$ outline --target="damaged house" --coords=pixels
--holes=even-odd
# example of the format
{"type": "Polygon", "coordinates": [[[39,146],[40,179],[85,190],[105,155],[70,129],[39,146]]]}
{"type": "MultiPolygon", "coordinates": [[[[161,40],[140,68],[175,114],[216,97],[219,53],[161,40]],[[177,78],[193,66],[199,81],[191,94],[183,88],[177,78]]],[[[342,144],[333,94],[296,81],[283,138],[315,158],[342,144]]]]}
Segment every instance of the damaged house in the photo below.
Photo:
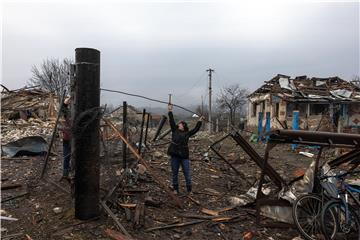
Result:
{"type": "Polygon", "coordinates": [[[255,91],[248,96],[248,101],[247,126],[250,128],[258,128],[260,133],[275,128],[287,128],[300,129],[314,131],[324,131],[354,133],[360,133],[360,88],[354,84],[337,77],[320,78],[314,77],[300,76],[293,78],[289,76],[278,74],[255,91]]]}
{"type": "Polygon", "coordinates": [[[58,113],[59,103],[58,97],[51,93],[40,88],[35,88],[33,87],[14,90],[9,90],[3,86],[3,90],[1,93],[1,143],[2,154],[10,156],[15,156],[18,152],[22,151],[34,153],[38,153],[46,151],[47,145],[46,140],[50,138],[55,124],[56,117],[58,113]]]}

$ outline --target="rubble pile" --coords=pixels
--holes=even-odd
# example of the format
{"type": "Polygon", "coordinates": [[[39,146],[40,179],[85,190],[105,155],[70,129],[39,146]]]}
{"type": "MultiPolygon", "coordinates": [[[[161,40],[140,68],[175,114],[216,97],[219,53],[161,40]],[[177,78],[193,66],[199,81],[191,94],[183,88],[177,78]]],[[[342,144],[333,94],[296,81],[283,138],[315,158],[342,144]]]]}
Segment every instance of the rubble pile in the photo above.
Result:
{"type": "Polygon", "coordinates": [[[24,88],[19,90],[9,91],[5,91],[1,92],[1,117],[6,119],[13,120],[21,118],[25,120],[31,117],[40,119],[45,120],[51,118],[55,118],[58,111],[58,97],[54,96],[54,94],[41,89],[35,88],[24,88]]]}
{"type": "Polygon", "coordinates": [[[2,136],[1,140],[2,144],[5,144],[19,139],[24,137],[35,136],[40,136],[46,139],[50,137],[52,133],[55,121],[48,121],[44,122],[36,119],[31,118],[27,121],[21,119],[2,121],[1,126],[1,130],[2,136]]]}
{"type": "Polygon", "coordinates": [[[55,119],[58,111],[58,97],[55,97],[53,94],[41,89],[36,89],[32,88],[28,89],[22,89],[11,91],[5,91],[1,92],[1,101],[2,105],[1,110],[1,131],[2,135],[1,140],[3,144],[14,141],[24,137],[35,136],[40,136],[46,139],[51,135],[55,123],[55,119]]]}
{"type": "MultiPolygon", "coordinates": [[[[154,127],[141,131],[144,120],[142,113],[129,106],[127,117],[127,134],[122,136],[123,118],[121,107],[110,113],[103,116],[100,126],[102,152],[100,156],[100,193],[99,203],[102,213],[99,218],[82,221],[75,218],[73,168],[69,178],[63,178],[63,155],[60,148],[55,148],[61,144],[60,138],[56,138],[52,152],[57,153],[50,156],[44,181],[38,181],[43,159],[39,156],[18,157],[14,154],[2,161],[2,175],[1,182],[6,184],[2,192],[2,205],[7,219],[0,232],[6,236],[25,236],[29,239],[200,239],[299,239],[299,233],[294,229],[266,228],[259,224],[292,223],[290,194],[293,186],[287,184],[295,178],[315,174],[309,166],[316,166],[315,161],[326,161],[330,159],[327,154],[333,153],[330,148],[324,149],[325,154],[315,157],[320,152],[318,148],[298,147],[295,151],[281,143],[296,143],[291,141],[299,141],[298,137],[285,137],[276,131],[278,138],[271,135],[273,141],[277,139],[277,146],[273,145],[271,156],[267,145],[257,139],[251,141],[250,133],[237,131],[212,133],[201,131],[189,139],[190,162],[192,181],[192,193],[187,193],[183,175],[179,174],[180,193],[175,193],[171,187],[172,165],[166,151],[172,138],[168,126],[154,127]],[[286,206],[256,205],[270,201],[289,201],[286,206]],[[128,154],[118,154],[125,149],[128,154]],[[149,136],[142,138],[146,131],[149,136]],[[17,221],[16,225],[8,221],[17,221]]],[[[9,101],[9,92],[1,96],[5,98],[5,108],[1,118],[2,142],[7,143],[28,136],[41,136],[46,139],[51,134],[55,123],[56,101],[51,95],[34,90],[26,90],[12,96],[14,101],[9,101]]],[[[357,135],[356,142],[345,139],[340,144],[356,145],[360,140],[357,135]]],[[[44,139],[40,151],[45,152],[48,148],[44,139]]],[[[339,139],[331,139],[325,143],[339,144],[339,139]]],[[[306,142],[308,134],[303,133],[302,141],[306,142]]],[[[195,121],[189,121],[190,128],[195,125],[195,121]]],[[[292,133],[282,130],[283,134],[292,133]]]]}

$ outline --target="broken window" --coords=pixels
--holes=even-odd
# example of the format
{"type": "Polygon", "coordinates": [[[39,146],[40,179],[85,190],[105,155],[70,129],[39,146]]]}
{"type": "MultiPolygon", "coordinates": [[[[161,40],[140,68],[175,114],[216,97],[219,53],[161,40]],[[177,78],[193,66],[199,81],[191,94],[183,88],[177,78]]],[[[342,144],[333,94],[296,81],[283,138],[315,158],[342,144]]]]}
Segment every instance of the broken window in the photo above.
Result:
{"type": "Polygon", "coordinates": [[[296,110],[300,111],[299,112],[299,116],[304,117],[306,116],[307,110],[307,104],[305,103],[298,103],[296,106],[296,110]]]}
{"type": "Polygon", "coordinates": [[[295,107],[295,103],[289,102],[288,102],[286,106],[286,109],[287,117],[292,117],[293,113],[293,110],[294,112],[296,105],[295,107]]]}
{"type": "Polygon", "coordinates": [[[329,108],[329,104],[310,104],[310,115],[320,115],[326,112],[329,108]]]}
{"type": "Polygon", "coordinates": [[[280,104],[278,101],[275,105],[275,116],[278,117],[279,117],[279,114],[280,110],[279,112],[280,104]]]}
{"type": "Polygon", "coordinates": [[[307,104],[305,103],[297,103],[289,102],[288,101],[286,110],[287,112],[287,117],[292,117],[293,115],[293,111],[299,111],[299,116],[306,116],[306,112],[307,104]]]}
{"type": "Polygon", "coordinates": [[[254,117],[256,116],[257,107],[257,103],[252,103],[252,105],[251,116],[254,117]]]}
{"type": "Polygon", "coordinates": [[[265,101],[263,101],[261,102],[262,112],[265,112],[265,101]]]}

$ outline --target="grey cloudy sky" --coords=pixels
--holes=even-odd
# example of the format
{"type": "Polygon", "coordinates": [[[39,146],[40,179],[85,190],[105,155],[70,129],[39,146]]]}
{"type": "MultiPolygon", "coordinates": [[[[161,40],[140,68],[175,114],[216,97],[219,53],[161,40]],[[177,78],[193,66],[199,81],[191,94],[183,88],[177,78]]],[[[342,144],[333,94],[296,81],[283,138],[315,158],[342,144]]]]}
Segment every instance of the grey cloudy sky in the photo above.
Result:
{"type": "MultiPolygon", "coordinates": [[[[7,87],[12,89],[24,86],[30,76],[30,69],[33,64],[40,64],[43,59],[73,57],[75,47],[91,47],[101,50],[101,87],[133,92],[165,100],[168,93],[173,93],[175,103],[187,105],[200,103],[200,96],[205,94],[207,83],[205,70],[209,67],[215,68],[214,83],[214,91],[225,85],[238,83],[243,87],[253,90],[278,73],[294,76],[303,75],[324,77],[336,75],[348,80],[359,73],[359,2],[301,2],[291,3],[264,1],[233,2],[205,1],[38,1],[21,1],[14,0],[2,2],[2,81],[7,87]]],[[[117,104],[125,100],[136,105],[153,106],[157,104],[145,102],[115,94],[103,94],[102,101],[117,104]]]]}

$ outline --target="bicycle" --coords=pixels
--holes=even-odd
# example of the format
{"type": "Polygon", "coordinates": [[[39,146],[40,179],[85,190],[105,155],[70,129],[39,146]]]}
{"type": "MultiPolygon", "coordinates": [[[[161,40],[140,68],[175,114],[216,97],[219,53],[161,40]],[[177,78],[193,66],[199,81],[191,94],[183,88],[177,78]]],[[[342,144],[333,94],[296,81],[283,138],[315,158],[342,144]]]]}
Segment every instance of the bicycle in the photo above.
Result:
{"type": "Polygon", "coordinates": [[[349,172],[343,173],[339,175],[335,175],[334,177],[339,180],[340,187],[337,192],[337,196],[329,200],[324,206],[321,212],[321,229],[324,235],[327,240],[338,239],[355,239],[360,240],[360,221],[359,217],[360,207],[360,203],[359,198],[355,197],[356,192],[360,197],[360,186],[351,185],[345,182],[345,177],[350,174],[359,173],[360,171],[354,171],[350,170],[349,172]],[[349,197],[352,199],[354,207],[350,204],[349,197]],[[358,207],[356,212],[356,210],[354,206],[358,207]]]}
{"type": "MultiPolygon", "coordinates": [[[[294,201],[292,212],[295,225],[302,236],[308,240],[314,240],[319,239],[323,235],[320,220],[322,209],[324,205],[336,191],[335,183],[330,181],[325,183],[321,180],[328,177],[319,172],[315,177],[314,182],[321,183],[316,185],[320,187],[313,193],[309,193],[301,196],[294,201]]],[[[329,231],[329,234],[332,238],[336,233],[336,229],[333,229],[333,233],[329,231]]],[[[335,222],[335,215],[331,213],[328,217],[332,218],[335,222]]]]}

